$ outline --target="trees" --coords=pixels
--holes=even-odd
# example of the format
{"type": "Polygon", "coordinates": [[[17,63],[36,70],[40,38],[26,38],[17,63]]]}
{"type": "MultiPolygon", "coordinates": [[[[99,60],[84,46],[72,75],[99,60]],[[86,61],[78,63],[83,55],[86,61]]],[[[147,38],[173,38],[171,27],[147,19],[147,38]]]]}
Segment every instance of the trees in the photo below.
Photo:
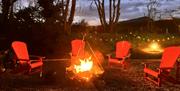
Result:
{"type": "MultiPolygon", "coordinates": [[[[63,9],[64,13],[63,11],[63,18],[65,19],[64,22],[64,30],[68,32],[66,33],[70,33],[71,31],[71,27],[74,17],[76,5],[76,0],[72,0],[71,3],[70,7],[71,5],[70,12],[69,10],[69,1],[71,0],[64,0],[67,1],[67,3],[65,7],[66,7],[64,11],[63,9]],[[70,14],[67,13],[71,12],[70,13],[70,14]],[[69,14],[69,18],[68,16],[69,14]]],[[[63,0],[62,0],[62,1],[63,1],[63,0]]]]}
{"type": "MultiPolygon", "coordinates": [[[[160,5],[160,0],[148,0],[147,5],[147,15],[150,19],[148,21],[148,26],[147,24],[148,28],[149,33],[150,32],[154,32],[154,28],[153,25],[154,27],[153,23],[154,21],[157,17],[157,13],[159,13],[158,8],[160,5]]],[[[161,19],[161,14],[160,17],[161,19]]]]}
{"type": "Polygon", "coordinates": [[[58,21],[62,27],[65,32],[69,34],[71,33],[71,29],[70,31],[71,28],[70,28],[74,18],[76,4],[76,0],[38,0],[38,2],[43,9],[42,14],[46,19],[46,22],[50,22],[50,20],[52,25],[52,22],[56,22],[58,21]]]}
{"type": "Polygon", "coordinates": [[[2,26],[2,31],[4,32],[5,31],[7,27],[5,26],[8,24],[10,17],[12,17],[13,10],[13,6],[14,2],[18,1],[16,0],[2,0],[2,18],[1,22],[2,26]]]}
{"type": "Polygon", "coordinates": [[[107,10],[105,6],[105,1],[107,0],[93,0],[95,4],[98,11],[99,18],[102,26],[105,31],[113,31],[114,26],[116,25],[119,19],[120,13],[120,6],[121,0],[109,0],[109,19],[108,23],[106,19],[107,18],[105,9],[106,10],[107,10]]]}
{"type": "Polygon", "coordinates": [[[5,23],[8,19],[11,14],[12,14],[13,10],[13,6],[14,2],[18,1],[16,0],[2,0],[2,10],[3,18],[2,22],[5,23]]]}
{"type": "Polygon", "coordinates": [[[159,11],[158,12],[158,8],[160,5],[160,0],[148,0],[147,7],[147,16],[152,19],[155,20],[156,17],[157,19],[157,14],[159,11]]]}

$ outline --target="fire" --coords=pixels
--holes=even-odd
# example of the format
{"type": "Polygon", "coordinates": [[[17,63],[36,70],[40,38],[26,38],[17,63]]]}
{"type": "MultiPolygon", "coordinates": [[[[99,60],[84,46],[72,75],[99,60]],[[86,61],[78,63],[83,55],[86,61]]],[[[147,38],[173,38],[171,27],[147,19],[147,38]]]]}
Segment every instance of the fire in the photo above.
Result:
{"type": "Polygon", "coordinates": [[[152,43],[148,45],[150,46],[141,50],[145,52],[147,53],[156,54],[164,52],[163,51],[163,50],[157,42],[152,42],[152,43]]]}
{"type": "Polygon", "coordinates": [[[86,57],[78,58],[71,60],[72,61],[70,66],[67,68],[66,69],[67,72],[69,72],[68,74],[71,79],[76,79],[80,81],[84,80],[85,81],[90,81],[93,77],[97,77],[105,71],[98,65],[100,63],[98,63],[99,61],[94,58],[90,55],[87,56],[86,54],[86,57]]]}
{"type": "Polygon", "coordinates": [[[159,45],[155,42],[156,43],[152,43],[150,46],[151,49],[154,50],[158,50],[159,49],[159,45]]]}
{"type": "Polygon", "coordinates": [[[80,61],[80,65],[74,65],[74,67],[76,71],[76,73],[82,72],[89,71],[92,69],[93,65],[93,60],[92,62],[91,57],[88,58],[83,60],[81,58],[80,61]]]}

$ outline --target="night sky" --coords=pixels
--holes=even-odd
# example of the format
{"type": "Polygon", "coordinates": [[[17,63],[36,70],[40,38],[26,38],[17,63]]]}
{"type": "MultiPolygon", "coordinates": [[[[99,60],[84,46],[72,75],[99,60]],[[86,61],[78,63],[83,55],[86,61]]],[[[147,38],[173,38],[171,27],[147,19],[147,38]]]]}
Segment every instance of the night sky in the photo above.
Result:
{"type": "MultiPolygon", "coordinates": [[[[147,15],[147,10],[146,5],[147,7],[147,1],[149,0],[121,0],[121,10],[120,21],[125,20],[133,19],[136,18],[141,17],[145,15],[147,15]]],[[[77,0],[77,2],[75,18],[74,22],[79,22],[83,19],[85,19],[88,23],[90,25],[94,25],[99,24],[98,14],[96,8],[94,4],[91,8],[90,6],[91,0],[77,0]]],[[[159,0],[161,1],[160,4],[161,4],[158,10],[163,11],[165,11],[165,9],[170,10],[178,10],[172,15],[175,17],[179,17],[180,19],[180,0],[159,0]]],[[[32,1],[31,4],[33,4],[32,2],[37,0],[19,0],[18,4],[19,3],[23,3],[23,6],[21,7],[27,7],[30,3],[30,1],[32,1]]],[[[169,13],[163,13],[163,19],[165,19],[169,18],[169,13]]],[[[108,1],[110,0],[105,0],[106,2],[106,6],[105,6],[107,10],[106,14],[108,18],[108,1]]]]}
{"type": "MultiPolygon", "coordinates": [[[[149,0],[122,0],[121,3],[121,10],[120,21],[124,20],[135,19],[133,18],[144,17],[142,16],[147,15],[147,1],[149,0]]],[[[77,4],[77,9],[76,14],[75,21],[79,21],[83,19],[85,19],[89,24],[94,25],[99,24],[98,14],[94,4],[94,7],[88,7],[90,6],[90,2],[91,1],[87,2],[89,0],[80,0],[78,6],[77,4]]],[[[173,14],[174,17],[179,17],[180,19],[180,0],[160,0],[160,5],[158,9],[163,12],[162,18],[166,19],[169,18],[169,13],[163,13],[166,9],[169,10],[179,10],[174,13],[173,14]]],[[[106,14],[108,18],[108,7],[109,9],[108,2],[110,0],[104,0],[107,1],[106,4],[106,9],[107,11],[106,14]]]]}

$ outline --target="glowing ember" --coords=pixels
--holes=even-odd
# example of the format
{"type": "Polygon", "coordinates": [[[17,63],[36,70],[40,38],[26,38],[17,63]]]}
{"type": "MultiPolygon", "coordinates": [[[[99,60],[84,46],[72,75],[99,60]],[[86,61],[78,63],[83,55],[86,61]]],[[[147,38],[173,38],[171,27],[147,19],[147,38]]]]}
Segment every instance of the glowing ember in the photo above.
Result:
{"type": "Polygon", "coordinates": [[[89,71],[91,70],[93,65],[93,61],[91,61],[91,57],[87,58],[89,59],[83,59],[85,60],[80,59],[80,65],[74,65],[74,67],[76,71],[76,73],[82,72],[89,71]]]}
{"type": "Polygon", "coordinates": [[[97,60],[88,54],[89,55],[85,55],[87,56],[85,57],[74,59],[70,60],[72,61],[70,66],[67,68],[66,69],[67,72],[69,72],[68,74],[71,79],[76,79],[80,81],[85,80],[85,81],[89,81],[92,79],[90,78],[97,77],[105,71],[100,67],[99,63],[100,65],[100,60],[97,60]]]}

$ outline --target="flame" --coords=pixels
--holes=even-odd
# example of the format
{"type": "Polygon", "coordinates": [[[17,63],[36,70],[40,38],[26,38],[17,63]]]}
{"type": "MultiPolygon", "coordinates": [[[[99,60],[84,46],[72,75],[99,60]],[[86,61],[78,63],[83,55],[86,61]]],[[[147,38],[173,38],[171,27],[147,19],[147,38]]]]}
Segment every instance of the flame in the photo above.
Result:
{"type": "Polygon", "coordinates": [[[148,45],[150,46],[141,50],[145,52],[147,53],[156,54],[158,54],[163,52],[163,50],[157,42],[152,42],[152,43],[148,45]]]}
{"type": "Polygon", "coordinates": [[[85,79],[83,80],[88,81],[93,77],[93,67],[95,67],[93,63],[93,61],[91,57],[90,55],[90,57],[82,59],[78,59],[79,63],[80,64],[71,64],[71,66],[67,68],[67,71],[71,71],[75,74],[71,77],[69,78],[73,79],[79,79],[77,80],[81,79],[85,79]]]}
{"type": "Polygon", "coordinates": [[[104,73],[103,67],[102,69],[101,67],[101,63],[103,59],[102,57],[101,60],[99,56],[98,58],[100,59],[97,59],[91,55],[87,52],[86,51],[85,56],[73,57],[71,57],[71,65],[68,67],[66,69],[67,74],[70,78],[71,79],[76,79],[80,81],[84,81],[83,80],[88,82],[89,81],[94,77],[97,77],[104,73]]]}
{"type": "Polygon", "coordinates": [[[159,48],[159,47],[158,43],[155,42],[150,44],[150,48],[153,50],[158,50],[159,48]]]}
{"type": "Polygon", "coordinates": [[[93,65],[93,60],[92,62],[91,57],[88,58],[83,60],[81,58],[80,61],[80,65],[74,65],[74,66],[76,73],[82,72],[89,71],[92,69],[93,65]]]}

